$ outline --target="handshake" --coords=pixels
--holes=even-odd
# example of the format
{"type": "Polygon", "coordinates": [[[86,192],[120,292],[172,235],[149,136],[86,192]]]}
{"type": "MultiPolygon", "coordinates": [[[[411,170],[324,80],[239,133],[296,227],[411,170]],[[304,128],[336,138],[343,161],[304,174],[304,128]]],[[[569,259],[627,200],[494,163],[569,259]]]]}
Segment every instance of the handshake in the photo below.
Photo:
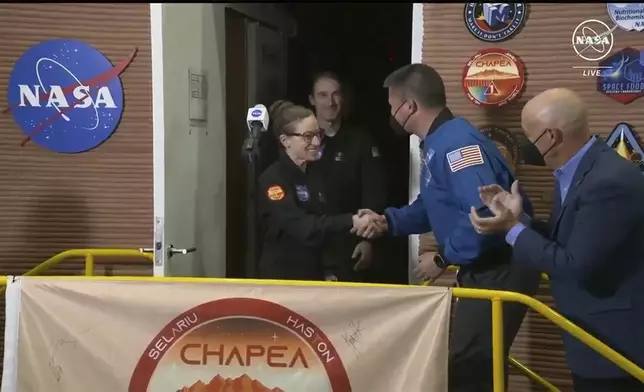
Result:
{"type": "Polygon", "coordinates": [[[386,217],[383,215],[378,214],[369,209],[360,209],[353,217],[353,227],[350,232],[366,239],[372,239],[382,235],[388,231],[388,225],[386,217]]]}

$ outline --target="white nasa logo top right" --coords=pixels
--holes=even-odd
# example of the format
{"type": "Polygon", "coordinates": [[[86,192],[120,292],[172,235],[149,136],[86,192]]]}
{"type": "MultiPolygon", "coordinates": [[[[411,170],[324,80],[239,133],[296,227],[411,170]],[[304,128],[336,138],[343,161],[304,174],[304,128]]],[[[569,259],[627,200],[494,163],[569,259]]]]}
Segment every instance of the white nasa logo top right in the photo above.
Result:
{"type": "Polygon", "coordinates": [[[613,47],[614,41],[613,32],[617,27],[610,28],[607,24],[599,20],[591,19],[582,22],[574,29],[572,36],[572,46],[577,55],[584,60],[591,62],[599,61],[607,57],[610,53],[613,47]]]}

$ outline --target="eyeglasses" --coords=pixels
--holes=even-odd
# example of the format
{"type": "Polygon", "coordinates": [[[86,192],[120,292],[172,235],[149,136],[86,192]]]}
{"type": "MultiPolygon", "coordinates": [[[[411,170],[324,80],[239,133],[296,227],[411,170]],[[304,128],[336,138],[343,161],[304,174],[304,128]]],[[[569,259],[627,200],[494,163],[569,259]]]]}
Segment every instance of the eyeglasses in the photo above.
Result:
{"type": "Polygon", "coordinates": [[[300,137],[308,144],[312,143],[313,139],[317,137],[319,141],[322,141],[324,137],[324,130],[320,129],[316,131],[308,131],[301,133],[289,133],[286,135],[291,136],[295,136],[300,137]]]}

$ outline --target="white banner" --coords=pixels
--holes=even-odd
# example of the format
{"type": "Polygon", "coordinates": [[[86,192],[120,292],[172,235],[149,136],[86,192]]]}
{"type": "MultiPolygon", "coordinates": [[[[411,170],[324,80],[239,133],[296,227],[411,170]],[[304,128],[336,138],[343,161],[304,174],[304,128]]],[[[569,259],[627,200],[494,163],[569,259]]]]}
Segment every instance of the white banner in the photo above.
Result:
{"type": "Polygon", "coordinates": [[[265,284],[195,283],[150,281],[28,277],[10,281],[7,293],[7,322],[2,392],[338,392],[447,391],[448,336],[451,292],[445,288],[423,287],[399,287],[300,286],[265,284]]]}

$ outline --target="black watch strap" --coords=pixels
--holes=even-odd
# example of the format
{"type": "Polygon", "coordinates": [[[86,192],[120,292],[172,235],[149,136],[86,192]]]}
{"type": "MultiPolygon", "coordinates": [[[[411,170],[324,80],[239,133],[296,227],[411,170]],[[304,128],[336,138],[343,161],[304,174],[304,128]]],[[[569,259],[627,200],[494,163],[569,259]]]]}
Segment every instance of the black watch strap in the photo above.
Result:
{"type": "Polygon", "coordinates": [[[434,257],[434,261],[437,266],[442,269],[444,269],[447,267],[447,263],[444,257],[443,256],[443,247],[439,247],[434,257]]]}

